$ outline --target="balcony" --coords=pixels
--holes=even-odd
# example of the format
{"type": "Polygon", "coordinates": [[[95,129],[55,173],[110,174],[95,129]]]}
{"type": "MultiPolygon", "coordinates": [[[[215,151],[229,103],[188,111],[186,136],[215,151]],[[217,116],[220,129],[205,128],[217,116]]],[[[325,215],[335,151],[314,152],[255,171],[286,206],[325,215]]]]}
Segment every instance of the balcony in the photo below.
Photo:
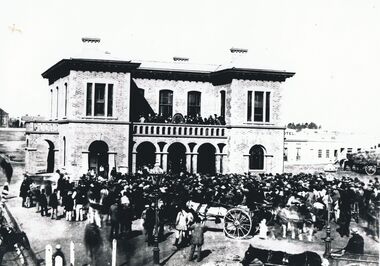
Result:
{"type": "Polygon", "coordinates": [[[187,124],[173,124],[151,123],[133,123],[133,132],[134,136],[144,136],[155,137],[159,136],[163,137],[175,137],[198,138],[219,138],[223,139],[226,138],[226,126],[222,125],[209,125],[187,124]]]}
{"type": "Polygon", "coordinates": [[[58,123],[50,121],[29,121],[31,122],[26,122],[26,133],[46,134],[58,134],[58,123]]]}

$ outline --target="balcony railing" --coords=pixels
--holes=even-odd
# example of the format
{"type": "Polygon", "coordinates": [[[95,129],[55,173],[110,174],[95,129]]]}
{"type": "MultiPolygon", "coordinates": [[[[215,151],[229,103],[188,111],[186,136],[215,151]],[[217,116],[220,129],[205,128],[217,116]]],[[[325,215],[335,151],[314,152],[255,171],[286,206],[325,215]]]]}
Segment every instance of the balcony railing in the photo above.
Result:
{"type": "Polygon", "coordinates": [[[48,121],[32,121],[30,122],[26,122],[26,132],[30,132],[49,133],[58,133],[58,124],[54,122],[48,121]]]}
{"type": "Polygon", "coordinates": [[[133,128],[133,134],[137,136],[174,136],[189,137],[222,138],[226,138],[225,133],[225,126],[215,125],[205,125],[183,124],[173,124],[139,123],[134,123],[133,128]]]}

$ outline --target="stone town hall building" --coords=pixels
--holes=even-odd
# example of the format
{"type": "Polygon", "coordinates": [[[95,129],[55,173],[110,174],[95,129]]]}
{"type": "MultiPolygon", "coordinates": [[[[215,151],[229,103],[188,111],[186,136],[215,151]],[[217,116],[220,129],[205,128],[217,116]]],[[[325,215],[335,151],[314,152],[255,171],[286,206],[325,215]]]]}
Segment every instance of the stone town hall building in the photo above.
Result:
{"type": "MultiPolygon", "coordinates": [[[[107,173],[114,167],[121,172],[135,172],[144,165],[153,165],[159,161],[162,170],[176,172],[186,170],[193,173],[225,173],[268,172],[279,173],[283,171],[284,137],[284,127],[280,125],[282,91],[281,84],[295,73],[288,72],[240,67],[234,64],[220,65],[204,65],[194,64],[186,58],[174,58],[173,62],[167,63],[162,62],[126,61],[111,58],[110,53],[99,53],[92,46],[97,45],[101,39],[91,38],[83,38],[84,45],[89,47],[84,56],[60,60],[41,75],[48,80],[51,94],[51,120],[28,122],[26,126],[26,171],[33,173],[52,172],[63,167],[74,176],[79,176],[91,169],[97,171],[103,167],[107,173]],[[225,125],[214,125],[182,123],[182,117],[199,115],[205,118],[216,115],[225,119],[225,125]],[[155,113],[175,118],[181,123],[149,123],[138,120],[142,116],[146,117],[155,113]]],[[[243,49],[231,49],[231,53],[238,56],[248,51],[243,49]]]]}

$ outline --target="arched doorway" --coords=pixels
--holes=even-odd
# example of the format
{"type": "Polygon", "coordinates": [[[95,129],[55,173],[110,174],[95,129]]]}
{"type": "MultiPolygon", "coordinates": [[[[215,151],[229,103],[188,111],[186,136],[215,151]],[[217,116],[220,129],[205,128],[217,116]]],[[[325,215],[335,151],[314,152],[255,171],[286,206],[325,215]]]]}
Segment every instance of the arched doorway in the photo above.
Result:
{"type": "Polygon", "coordinates": [[[103,177],[107,177],[108,173],[109,166],[108,163],[108,145],[103,141],[95,141],[90,144],[89,149],[89,169],[94,170],[97,175],[102,175],[103,177]]]}
{"type": "Polygon", "coordinates": [[[137,169],[140,169],[146,166],[150,169],[154,167],[155,161],[155,155],[156,149],[154,145],[150,142],[142,142],[137,148],[137,152],[136,165],[137,169]]]}
{"type": "Polygon", "coordinates": [[[172,173],[177,174],[181,172],[182,171],[186,171],[186,157],[185,152],[186,154],[186,148],[183,144],[179,143],[173,143],[168,149],[168,171],[172,173]]]}
{"type": "Polygon", "coordinates": [[[46,172],[49,173],[53,173],[54,171],[55,153],[55,148],[53,142],[49,141],[51,140],[46,140],[46,141],[48,144],[49,145],[47,157],[47,168],[46,172]]]}
{"type": "Polygon", "coordinates": [[[215,174],[216,170],[215,159],[215,151],[216,151],[214,146],[208,143],[204,144],[202,144],[198,149],[198,157],[197,168],[199,173],[204,174],[211,174],[211,175],[215,174]]]}
{"type": "Polygon", "coordinates": [[[263,146],[259,145],[255,145],[250,149],[249,154],[249,169],[252,170],[264,170],[264,155],[265,151],[263,146]]]}

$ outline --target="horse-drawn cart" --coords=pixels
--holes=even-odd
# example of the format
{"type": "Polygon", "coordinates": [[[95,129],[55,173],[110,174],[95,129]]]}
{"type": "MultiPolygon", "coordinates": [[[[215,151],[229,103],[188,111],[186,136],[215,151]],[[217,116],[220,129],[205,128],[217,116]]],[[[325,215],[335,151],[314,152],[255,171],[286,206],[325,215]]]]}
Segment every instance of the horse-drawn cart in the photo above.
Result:
{"type": "Polygon", "coordinates": [[[273,220],[274,216],[270,204],[255,204],[255,208],[251,210],[246,206],[242,205],[234,206],[218,203],[212,202],[212,204],[203,204],[192,202],[191,204],[193,209],[197,212],[198,215],[205,218],[209,220],[213,220],[217,221],[221,220],[223,223],[223,230],[226,236],[235,239],[243,239],[249,236],[263,218],[269,223],[273,220]]]}
{"type": "Polygon", "coordinates": [[[364,172],[369,175],[374,175],[380,167],[380,154],[375,152],[376,151],[367,151],[365,152],[361,152],[349,154],[347,154],[347,159],[344,163],[344,164],[343,168],[347,168],[345,167],[348,166],[354,171],[360,172],[364,172]]]}

